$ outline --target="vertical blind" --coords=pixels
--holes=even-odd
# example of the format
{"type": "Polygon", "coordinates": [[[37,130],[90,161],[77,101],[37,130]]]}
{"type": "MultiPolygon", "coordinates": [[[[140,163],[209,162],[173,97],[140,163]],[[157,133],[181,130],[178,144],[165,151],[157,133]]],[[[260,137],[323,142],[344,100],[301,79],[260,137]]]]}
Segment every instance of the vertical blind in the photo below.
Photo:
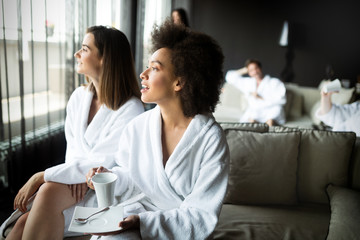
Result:
{"type": "Polygon", "coordinates": [[[75,60],[73,56],[76,49],[80,48],[81,43],[86,27],[94,24],[96,0],[66,0],[62,1],[54,0],[0,0],[0,97],[1,101],[0,108],[0,184],[6,186],[8,181],[7,177],[8,165],[12,161],[14,149],[20,149],[25,152],[27,145],[38,138],[51,135],[54,129],[62,128],[64,123],[66,101],[75,88],[85,80],[75,72],[75,60]]]}

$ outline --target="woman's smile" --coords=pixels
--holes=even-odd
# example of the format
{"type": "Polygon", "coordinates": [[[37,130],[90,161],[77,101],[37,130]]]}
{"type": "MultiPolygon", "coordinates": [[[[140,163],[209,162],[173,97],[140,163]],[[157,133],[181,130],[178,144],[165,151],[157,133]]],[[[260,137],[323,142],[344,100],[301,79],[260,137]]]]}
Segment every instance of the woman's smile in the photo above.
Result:
{"type": "Polygon", "coordinates": [[[141,93],[144,93],[148,91],[149,89],[147,86],[142,83],[142,86],[141,93]]]}

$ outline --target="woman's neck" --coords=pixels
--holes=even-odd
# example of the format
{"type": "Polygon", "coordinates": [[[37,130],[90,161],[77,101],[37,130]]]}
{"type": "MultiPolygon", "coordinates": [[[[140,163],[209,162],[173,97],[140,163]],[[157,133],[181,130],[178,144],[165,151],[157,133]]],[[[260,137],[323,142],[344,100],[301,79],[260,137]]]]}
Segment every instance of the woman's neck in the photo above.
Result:
{"type": "Polygon", "coordinates": [[[186,117],[184,114],[181,106],[180,103],[176,103],[172,104],[168,102],[165,106],[161,105],[159,105],[161,112],[162,119],[163,125],[164,126],[172,128],[187,128],[187,127],[192,119],[192,117],[186,117]]]}
{"type": "Polygon", "coordinates": [[[186,117],[183,113],[181,106],[173,106],[167,105],[167,107],[160,107],[162,120],[162,131],[161,138],[162,142],[163,164],[164,167],[181,139],[192,119],[192,117],[186,117]]]}

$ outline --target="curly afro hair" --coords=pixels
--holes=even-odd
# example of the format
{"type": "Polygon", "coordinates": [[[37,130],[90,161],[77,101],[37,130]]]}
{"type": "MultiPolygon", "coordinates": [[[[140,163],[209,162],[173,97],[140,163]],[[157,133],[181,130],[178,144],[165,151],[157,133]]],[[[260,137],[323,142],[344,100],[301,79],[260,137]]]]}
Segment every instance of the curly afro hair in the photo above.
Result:
{"type": "Polygon", "coordinates": [[[182,88],[179,94],[181,99],[184,115],[191,118],[197,114],[213,112],[218,102],[222,83],[223,83],[223,65],[224,57],[221,48],[216,41],[206,34],[194,31],[182,25],[177,25],[172,23],[171,19],[167,19],[161,26],[154,26],[152,34],[152,53],[161,48],[167,48],[171,50],[171,61],[174,67],[174,72],[175,76],[180,77],[182,88]]]}

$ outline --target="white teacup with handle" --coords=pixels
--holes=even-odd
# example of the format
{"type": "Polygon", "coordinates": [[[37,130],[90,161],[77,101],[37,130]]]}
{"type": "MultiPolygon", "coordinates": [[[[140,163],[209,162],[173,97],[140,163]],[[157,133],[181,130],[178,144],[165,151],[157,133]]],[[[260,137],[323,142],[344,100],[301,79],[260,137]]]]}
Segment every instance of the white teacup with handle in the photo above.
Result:
{"type": "Polygon", "coordinates": [[[339,79],[336,79],[327,84],[323,87],[323,92],[326,93],[332,92],[336,92],[340,91],[341,87],[341,83],[339,79]]]}
{"type": "Polygon", "coordinates": [[[117,175],[113,173],[109,172],[101,172],[93,176],[91,180],[94,186],[99,208],[111,206],[113,204],[114,196],[115,184],[117,179],[117,175]]]}

